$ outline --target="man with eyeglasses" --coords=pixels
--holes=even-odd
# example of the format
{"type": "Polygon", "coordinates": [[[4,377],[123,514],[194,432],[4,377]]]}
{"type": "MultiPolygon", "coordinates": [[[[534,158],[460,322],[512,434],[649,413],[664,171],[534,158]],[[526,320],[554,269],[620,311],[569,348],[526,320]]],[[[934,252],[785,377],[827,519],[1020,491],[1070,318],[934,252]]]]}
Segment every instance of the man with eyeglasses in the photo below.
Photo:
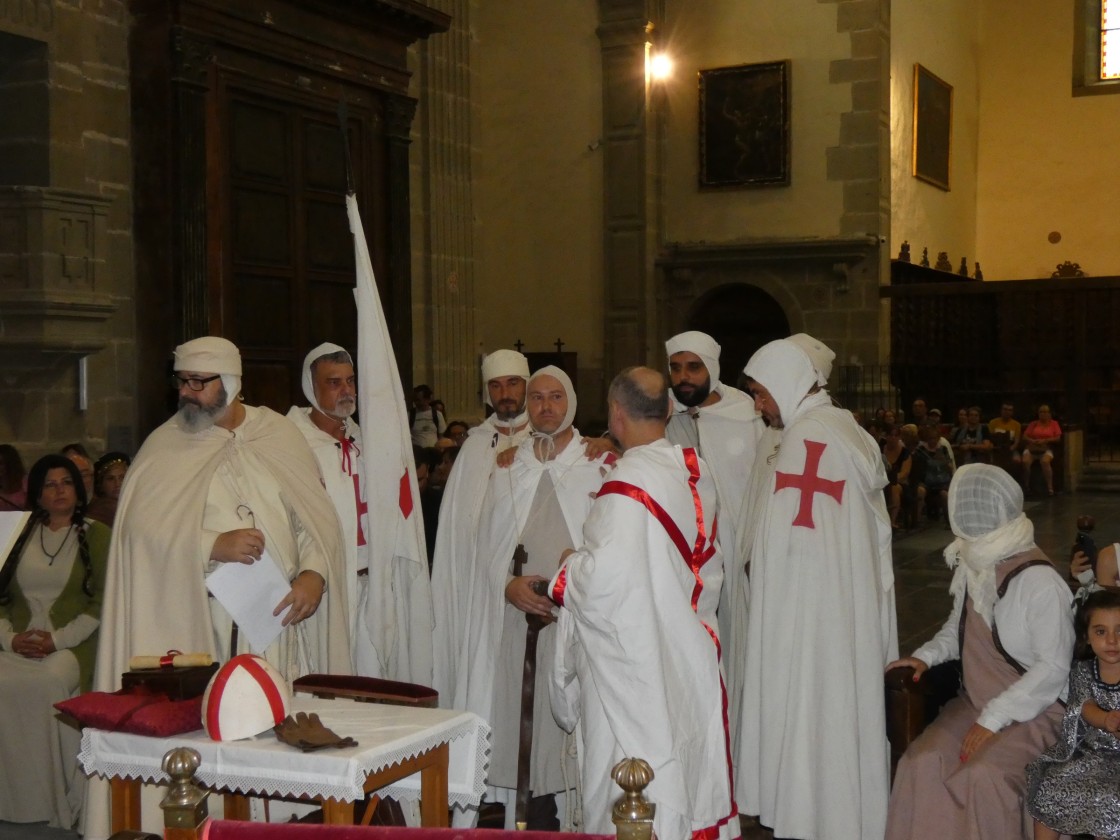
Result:
{"type": "Polygon", "coordinates": [[[115,690],[131,655],[175,650],[211,653],[219,662],[251,648],[221,604],[208,596],[205,577],[225,563],[275,562],[292,587],[274,609],[285,629],[261,654],[289,680],[309,672],[351,673],[346,597],[330,597],[343,592],[341,539],[337,517],[320,480],[319,468],[302,435],[289,420],[266,408],[245,405],[238,397],[241,386],[241,359],[237,347],[223,338],[203,337],[176,347],[173,383],[179,397],[179,411],[147,438],[133,464],[119,504],[110,555],[96,683],[98,690],[115,690]]]}

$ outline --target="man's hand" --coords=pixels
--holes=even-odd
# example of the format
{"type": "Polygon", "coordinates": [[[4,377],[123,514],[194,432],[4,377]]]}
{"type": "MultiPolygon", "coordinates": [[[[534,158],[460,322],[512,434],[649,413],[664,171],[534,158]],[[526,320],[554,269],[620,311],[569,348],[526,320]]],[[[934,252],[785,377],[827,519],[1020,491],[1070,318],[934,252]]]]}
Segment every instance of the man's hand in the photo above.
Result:
{"type": "Polygon", "coordinates": [[[985,743],[995,736],[994,732],[978,724],[973,724],[968,731],[963,739],[961,747],[960,760],[964,762],[968,761],[985,743]]]}
{"type": "Polygon", "coordinates": [[[891,662],[886,666],[885,671],[889,671],[896,668],[905,667],[909,667],[914,669],[913,681],[918,682],[921,676],[930,667],[923,661],[914,657],[904,657],[891,662]]]}
{"type": "Polygon", "coordinates": [[[210,557],[211,562],[237,562],[245,564],[252,564],[260,558],[265,546],[265,540],[263,532],[254,528],[248,528],[224,532],[215,540],[210,557]]]}
{"type": "Polygon", "coordinates": [[[1088,556],[1082,551],[1077,548],[1071,556],[1070,569],[1071,578],[1079,579],[1083,573],[1089,572],[1091,577],[1092,570],[1090,560],[1088,556]]]}
{"type": "Polygon", "coordinates": [[[274,610],[273,615],[278,616],[287,608],[287,614],[282,621],[283,626],[299,623],[313,615],[320,603],[325,586],[325,581],[319,573],[312,571],[303,571],[292,582],[292,587],[289,593],[274,610]]]}
{"type": "Polygon", "coordinates": [[[609,453],[616,455],[620,454],[619,450],[612,439],[605,437],[582,437],[581,441],[585,446],[585,457],[591,461],[595,460],[602,455],[609,453]]]}
{"type": "Polygon", "coordinates": [[[516,456],[517,450],[516,448],[510,448],[500,452],[496,457],[496,466],[499,468],[507,468],[513,463],[516,456]]]}
{"type": "Polygon", "coordinates": [[[554,621],[552,611],[555,605],[551,600],[532,591],[531,584],[537,581],[549,581],[538,575],[529,575],[513,578],[507,585],[505,591],[506,600],[516,608],[528,614],[539,616],[548,623],[554,621]]]}

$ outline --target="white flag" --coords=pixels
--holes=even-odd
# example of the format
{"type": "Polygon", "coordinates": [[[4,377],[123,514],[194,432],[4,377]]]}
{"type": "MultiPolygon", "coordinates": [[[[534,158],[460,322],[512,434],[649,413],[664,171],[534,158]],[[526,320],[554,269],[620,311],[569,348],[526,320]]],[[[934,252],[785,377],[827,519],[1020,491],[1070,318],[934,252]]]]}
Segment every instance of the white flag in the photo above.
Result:
{"type": "Polygon", "coordinates": [[[349,222],[355,246],[358,353],[357,357],[358,403],[365,444],[363,459],[370,528],[367,608],[363,619],[381,667],[380,677],[430,685],[432,677],[432,602],[423,523],[406,404],[392,344],[376,286],[363,227],[354,193],[346,197],[349,222]]]}

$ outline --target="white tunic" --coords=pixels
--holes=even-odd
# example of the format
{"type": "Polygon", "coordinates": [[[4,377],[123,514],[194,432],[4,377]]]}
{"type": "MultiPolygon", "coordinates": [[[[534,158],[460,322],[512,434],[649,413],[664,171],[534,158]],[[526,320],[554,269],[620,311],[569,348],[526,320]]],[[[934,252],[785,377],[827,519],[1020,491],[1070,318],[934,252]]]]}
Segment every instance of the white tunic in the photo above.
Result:
{"type": "Polygon", "coordinates": [[[877,446],[846,411],[833,407],[823,390],[802,400],[784,430],[774,468],[758,510],[750,566],[751,585],[747,653],[737,780],[739,804],[781,836],[820,840],[882,840],[889,789],[889,758],[884,709],[883,667],[898,655],[890,545],[891,532],[882,491],[886,478],[877,446]]]}
{"type": "Polygon", "coordinates": [[[719,505],[719,541],[724,562],[725,580],[720,596],[718,615],[720,637],[723,644],[723,664],[730,700],[730,718],[733,734],[738,725],[742,690],[742,665],[745,655],[749,582],[745,570],[746,556],[740,549],[742,542],[739,533],[745,525],[745,507],[752,479],[759,442],[767,430],[759,414],[755,411],[753,399],[742,391],[718,382],[715,387],[721,398],[713,404],[689,410],[674,402],[678,409],[671,417],[666,429],[666,437],[670,442],[685,448],[697,439],[699,453],[709,468],[715,482],[719,505]]]}
{"type": "MultiPolygon", "coordinates": [[[[722,579],[722,559],[710,538],[714,527],[715,488],[702,462],[664,439],[628,450],[602,488],[584,528],[582,548],[569,557],[550,585],[554,599],[563,604],[555,678],[568,691],[553,706],[561,723],[573,727],[577,713],[582,732],[581,778],[601,781],[623,757],[641,756],[650,762],[656,776],[645,792],[657,805],[654,829],[660,838],[686,838],[701,830],[725,839],[739,836],[737,813],[731,794],[731,772],[725,696],[720,672],[715,611],[722,579]]],[[[595,783],[584,790],[585,832],[611,833],[611,786],[595,783]]]]}
{"type": "MultiPolygon", "coordinates": [[[[454,707],[472,710],[492,723],[492,748],[489,780],[492,786],[515,788],[526,625],[525,614],[507,602],[503,593],[512,573],[511,558],[517,545],[522,544],[529,555],[522,573],[551,577],[559,566],[562,551],[580,545],[583,526],[604,476],[603,458],[588,461],[577,429],[571,441],[553,460],[541,462],[533,452],[534,439],[522,443],[511,467],[493,472],[479,520],[477,551],[480,584],[472,592],[468,644],[472,657],[469,671],[459,683],[454,707]]],[[[530,787],[535,796],[567,789],[562,761],[564,733],[552,717],[548,689],[555,637],[555,624],[543,628],[538,636],[533,742],[530,787]]]]}
{"type": "Polygon", "coordinates": [[[476,542],[479,516],[491,474],[496,468],[497,455],[506,449],[517,446],[529,436],[528,424],[512,435],[500,433],[493,416],[469,432],[452,469],[442,498],[431,575],[431,587],[434,617],[433,636],[433,685],[439,693],[441,707],[452,708],[462,665],[469,661],[470,651],[463,646],[467,631],[468,610],[475,573],[476,542]]]}

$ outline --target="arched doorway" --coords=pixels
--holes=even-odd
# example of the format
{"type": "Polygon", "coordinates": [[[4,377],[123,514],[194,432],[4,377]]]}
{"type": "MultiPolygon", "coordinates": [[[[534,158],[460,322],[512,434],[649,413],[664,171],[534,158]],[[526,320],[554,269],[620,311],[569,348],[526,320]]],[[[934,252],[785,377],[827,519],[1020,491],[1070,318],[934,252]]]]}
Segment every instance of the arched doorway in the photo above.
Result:
{"type": "Polygon", "coordinates": [[[777,301],[763,290],[747,284],[737,283],[720,286],[711,290],[696,301],[688,318],[688,328],[702,331],[712,336],[721,346],[720,379],[727,384],[737,385],[740,373],[752,354],[767,342],[790,336],[791,330],[787,316],[777,301]]]}

